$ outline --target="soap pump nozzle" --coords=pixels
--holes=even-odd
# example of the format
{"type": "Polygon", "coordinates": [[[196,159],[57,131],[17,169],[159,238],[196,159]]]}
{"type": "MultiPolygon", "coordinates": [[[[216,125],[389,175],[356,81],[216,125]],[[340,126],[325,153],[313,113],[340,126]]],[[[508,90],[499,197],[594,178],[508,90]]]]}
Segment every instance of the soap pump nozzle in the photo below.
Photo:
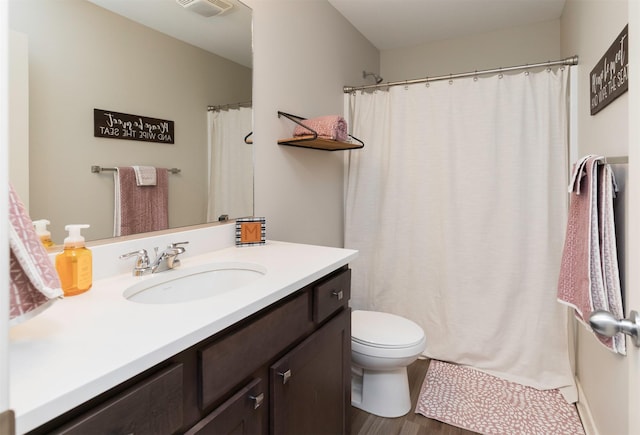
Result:
{"type": "Polygon", "coordinates": [[[64,240],[64,247],[81,247],[85,245],[85,238],[81,234],[81,229],[88,228],[91,226],[87,224],[70,224],[65,226],[65,230],[69,232],[68,236],[64,240]]]}

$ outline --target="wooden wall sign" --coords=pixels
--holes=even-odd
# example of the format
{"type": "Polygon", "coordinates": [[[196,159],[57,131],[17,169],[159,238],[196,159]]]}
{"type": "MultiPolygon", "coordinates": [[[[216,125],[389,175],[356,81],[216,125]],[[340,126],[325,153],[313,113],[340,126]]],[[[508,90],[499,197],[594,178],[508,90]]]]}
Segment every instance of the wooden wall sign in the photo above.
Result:
{"type": "Polygon", "coordinates": [[[628,24],[620,34],[590,73],[590,96],[591,116],[597,113],[621,95],[628,90],[628,24]]]}
{"type": "Polygon", "coordinates": [[[165,120],[136,115],[127,114],[99,109],[94,109],[94,137],[98,137],[164,143],[174,144],[174,121],[165,120]]]}

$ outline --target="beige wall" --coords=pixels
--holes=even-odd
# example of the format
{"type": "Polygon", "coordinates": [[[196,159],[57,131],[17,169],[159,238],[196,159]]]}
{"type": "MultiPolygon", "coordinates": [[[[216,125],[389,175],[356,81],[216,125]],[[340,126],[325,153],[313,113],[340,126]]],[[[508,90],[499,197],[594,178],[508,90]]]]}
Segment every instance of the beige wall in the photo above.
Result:
{"type": "MultiPolygon", "coordinates": [[[[561,47],[563,56],[578,54],[580,58],[577,70],[578,76],[578,155],[597,154],[608,156],[628,155],[629,144],[628,93],[623,95],[594,116],[590,116],[589,87],[589,73],[628,22],[628,1],[598,1],[568,0],[561,19],[561,47]]],[[[628,382],[626,365],[628,361],[625,357],[615,355],[607,350],[582,326],[577,326],[576,365],[577,377],[584,393],[581,399],[582,405],[587,405],[597,433],[614,435],[630,433],[627,427],[628,408],[624,399],[627,394],[628,382]]],[[[626,251],[619,259],[626,265],[628,258],[626,251]]],[[[625,234],[624,228],[619,228],[618,233],[625,234]]]]}
{"type": "Polygon", "coordinates": [[[385,81],[397,81],[471,71],[555,60],[560,58],[559,40],[560,36],[560,20],[554,20],[521,27],[513,28],[460,38],[440,41],[408,48],[381,51],[381,74],[385,81]]]}
{"type": "Polygon", "coordinates": [[[254,10],[254,108],[255,172],[255,214],[266,217],[267,237],[272,239],[332,246],[343,246],[343,190],[344,152],[328,152],[277,145],[277,139],[291,136],[294,125],[286,119],[277,117],[278,110],[306,117],[343,113],[343,98],[342,87],[347,84],[362,84],[362,69],[376,70],[379,64],[379,52],[325,0],[252,0],[246,2],[254,10]]]}
{"type": "Polygon", "coordinates": [[[70,223],[88,223],[93,226],[85,232],[88,239],[111,237],[113,229],[113,178],[110,172],[98,175],[90,173],[90,166],[147,165],[181,168],[182,173],[176,176],[170,175],[170,226],[179,226],[204,222],[206,217],[206,106],[251,100],[251,70],[247,68],[171,38],[81,0],[11,0],[9,6],[9,26],[13,30],[27,34],[29,47],[30,212],[32,219],[50,219],[54,241],[60,243],[64,235],[64,225],[70,223]],[[96,108],[175,121],[175,145],[93,137],[93,112],[96,108]]]}
{"type": "Polygon", "coordinates": [[[14,32],[9,32],[9,122],[11,127],[9,131],[11,148],[10,150],[9,171],[11,183],[27,209],[29,209],[29,173],[24,169],[29,167],[29,89],[28,38],[25,34],[14,32]]]}

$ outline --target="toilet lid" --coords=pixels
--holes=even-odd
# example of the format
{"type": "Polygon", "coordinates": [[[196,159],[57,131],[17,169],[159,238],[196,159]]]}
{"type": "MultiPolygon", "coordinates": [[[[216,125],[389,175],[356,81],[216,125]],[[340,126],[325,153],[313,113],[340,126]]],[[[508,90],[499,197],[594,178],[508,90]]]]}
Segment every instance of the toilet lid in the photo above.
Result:
{"type": "Polygon", "coordinates": [[[352,312],[352,340],[367,345],[376,347],[397,348],[409,347],[417,344],[424,340],[424,333],[421,327],[414,322],[400,316],[388,313],[357,310],[352,312]]]}

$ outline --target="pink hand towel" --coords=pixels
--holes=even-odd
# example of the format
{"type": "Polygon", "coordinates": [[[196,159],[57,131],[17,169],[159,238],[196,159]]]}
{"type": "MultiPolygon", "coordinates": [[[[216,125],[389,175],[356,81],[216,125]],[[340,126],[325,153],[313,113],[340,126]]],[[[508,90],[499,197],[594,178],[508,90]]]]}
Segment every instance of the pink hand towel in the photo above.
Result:
{"type": "Polygon", "coordinates": [[[326,139],[341,141],[348,141],[347,124],[343,117],[336,115],[328,115],[324,116],[300,121],[304,126],[309,127],[309,129],[299,125],[296,126],[294,130],[294,136],[301,136],[312,135],[314,130],[317,133],[318,137],[326,139]]]}
{"type": "Polygon", "coordinates": [[[114,236],[122,236],[166,229],[168,228],[168,170],[164,168],[156,168],[156,186],[138,186],[136,182],[136,175],[133,167],[118,167],[114,175],[115,179],[114,236]]]}
{"type": "Polygon", "coordinates": [[[63,294],[57,274],[45,248],[41,243],[36,233],[31,220],[23,204],[10,184],[9,189],[9,213],[10,279],[9,291],[10,295],[10,325],[15,325],[31,318],[50,306],[63,294]]]}

